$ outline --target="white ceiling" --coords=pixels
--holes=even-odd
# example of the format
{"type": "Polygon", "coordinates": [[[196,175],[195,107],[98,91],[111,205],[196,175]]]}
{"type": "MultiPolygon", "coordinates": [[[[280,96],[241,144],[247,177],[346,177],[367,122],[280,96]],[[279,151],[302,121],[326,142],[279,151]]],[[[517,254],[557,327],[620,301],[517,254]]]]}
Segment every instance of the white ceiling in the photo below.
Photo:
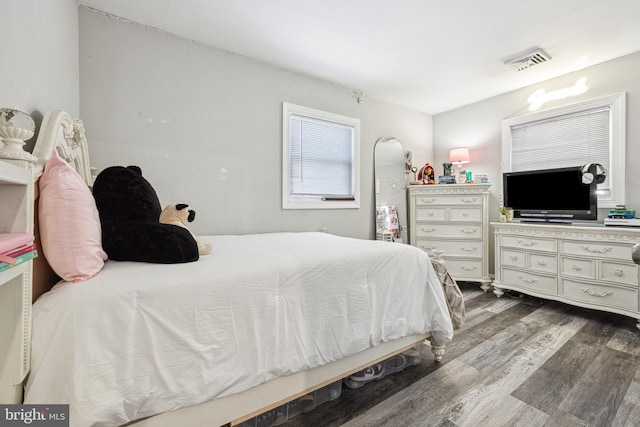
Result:
{"type": "Polygon", "coordinates": [[[640,0],[315,0],[77,0],[80,4],[188,39],[339,85],[369,97],[432,114],[442,112],[629,54],[640,51],[640,0]],[[537,46],[553,57],[550,61],[517,73],[503,62],[537,46]]]}

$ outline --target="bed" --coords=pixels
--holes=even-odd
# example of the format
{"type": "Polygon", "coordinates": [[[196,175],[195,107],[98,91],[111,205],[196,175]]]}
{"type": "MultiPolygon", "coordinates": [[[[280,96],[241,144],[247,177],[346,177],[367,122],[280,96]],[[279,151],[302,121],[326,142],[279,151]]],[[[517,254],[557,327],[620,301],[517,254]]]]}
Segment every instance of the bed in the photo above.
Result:
{"type": "MultiPolygon", "coordinates": [[[[347,238],[319,232],[198,236],[214,248],[213,253],[191,263],[169,265],[108,261],[96,276],[80,282],[55,281],[42,255],[34,269],[34,302],[32,309],[31,370],[25,383],[24,404],[69,403],[71,426],[99,426],[233,425],[429,340],[436,360],[443,358],[445,344],[451,340],[454,331],[442,287],[427,255],[413,246],[378,241],[347,238]]],[[[83,123],[60,110],[46,115],[33,153],[38,159],[35,169],[36,180],[54,151],[70,163],[90,187],[92,180],[83,123]]]]}

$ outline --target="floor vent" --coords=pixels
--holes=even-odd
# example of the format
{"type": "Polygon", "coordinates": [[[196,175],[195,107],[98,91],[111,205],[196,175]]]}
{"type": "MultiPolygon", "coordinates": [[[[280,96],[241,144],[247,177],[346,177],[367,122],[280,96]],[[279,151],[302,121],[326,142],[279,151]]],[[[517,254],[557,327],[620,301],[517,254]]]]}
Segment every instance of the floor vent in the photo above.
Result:
{"type": "Polygon", "coordinates": [[[527,53],[516,57],[506,61],[504,63],[509,66],[516,71],[521,71],[525,69],[529,68],[535,65],[549,61],[552,57],[541,49],[537,49],[527,53]]]}

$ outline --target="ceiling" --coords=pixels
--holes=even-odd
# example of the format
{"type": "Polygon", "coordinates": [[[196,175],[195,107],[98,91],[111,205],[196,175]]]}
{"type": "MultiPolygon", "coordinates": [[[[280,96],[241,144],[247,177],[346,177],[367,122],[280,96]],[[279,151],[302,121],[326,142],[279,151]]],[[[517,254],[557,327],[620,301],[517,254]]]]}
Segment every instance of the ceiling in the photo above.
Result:
{"type": "Polygon", "coordinates": [[[640,51],[640,0],[401,0],[324,0],[320,1],[278,0],[78,0],[79,4],[128,20],[281,68],[329,82],[361,94],[364,103],[368,97],[431,114],[436,114],[629,54],[640,51]],[[542,48],[553,59],[518,72],[503,63],[533,48],[542,48]]]}

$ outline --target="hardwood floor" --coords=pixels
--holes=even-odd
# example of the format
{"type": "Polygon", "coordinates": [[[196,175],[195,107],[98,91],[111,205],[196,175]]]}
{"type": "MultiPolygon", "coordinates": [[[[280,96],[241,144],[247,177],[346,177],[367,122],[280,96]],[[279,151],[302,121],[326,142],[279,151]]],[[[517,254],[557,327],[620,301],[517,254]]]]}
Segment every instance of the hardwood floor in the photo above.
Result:
{"type": "Polygon", "coordinates": [[[435,363],[428,347],[422,346],[420,363],[355,390],[343,387],[340,398],[320,405],[312,411],[295,416],[282,425],[286,427],[359,426],[528,426],[640,426],[640,334],[634,319],[516,294],[506,295],[498,299],[491,293],[483,293],[475,283],[458,283],[465,296],[466,322],[455,334],[441,363],[435,363]]]}

